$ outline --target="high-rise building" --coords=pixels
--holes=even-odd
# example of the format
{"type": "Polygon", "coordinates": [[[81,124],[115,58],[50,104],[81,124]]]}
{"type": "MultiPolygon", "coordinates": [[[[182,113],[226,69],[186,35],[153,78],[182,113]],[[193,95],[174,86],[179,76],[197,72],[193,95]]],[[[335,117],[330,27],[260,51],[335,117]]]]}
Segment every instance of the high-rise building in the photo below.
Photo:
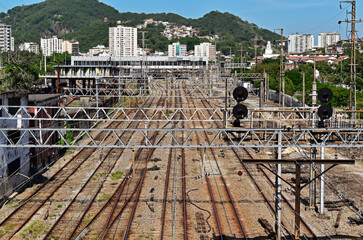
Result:
{"type": "Polygon", "coordinates": [[[194,49],[194,53],[196,57],[208,57],[209,62],[210,61],[214,61],[216,56],[215,55],[216,50],[215,45],[210,44],[212,43],[204,42],[206,43],[202,43],[199,45],[195,45],[194,49]]]}
{"type": "Polygon", "coordinates": [[[333,45],[340,41],[341,39],[341,34],[337,33],[319,33],[318,38],[318,47],[320,48],[324,48],[328,46],[333,45]]]}
{"type": "Polygon", "coordinates": [[[71,41],[66,40],[64,41],[63,41],[62,45],[62,49],[63,53],[68,52],[68,53],[73,55],[74,56],[80,55],[79,54],[79,42],[74,40],[69,40],[71,41]]]}
{"type": "Polygon", "coordinates": [[[187,54],[187,46],[185,44],[181,44],[178,42],[170,45],[168,45],[168,55],[169,57],[186,56],[187,54]]]}
{"type": "Polygon", "coordinates": [[[291,53],[302,53],[313,49],[314,45],[314,36],[310,34],[306,34],[300,35],[297,34],[293,35],[289,35],[288,38],[288,52],[291,53]]]}
{"type": "Polygon", "coordinates": [[[63,53],[62,49],[63,45],[62,46],[63,41],[62,39],[58,39],[57,36],[53,36],[52,38],[41,38],[41,49],[43,53],[43,55],[47,56],[51,56],[54,53],[63,53]]]}
{"type": "Polygon", "coordinates": [[[26,42],[22,44],[20,44],[19,49],[21,51],[25,51],[32,52],[38,54],[39,52],[39,45],[37,43],[31,42],[26,42]]]}
{"type": "Polygon", "coordinates": [[[0,52],[14,51],[14,39],[11,35],[11,27],[12,26],[1,23],[0,24],[0,52]]]}
{"type": "Polygon", "coordinates": [[[110,27],[109,30],[109,44],[110,52],[111,56],[137,56],[137,28],[130,27],[126,27],[118,25],[117,27],[110,27]]]}

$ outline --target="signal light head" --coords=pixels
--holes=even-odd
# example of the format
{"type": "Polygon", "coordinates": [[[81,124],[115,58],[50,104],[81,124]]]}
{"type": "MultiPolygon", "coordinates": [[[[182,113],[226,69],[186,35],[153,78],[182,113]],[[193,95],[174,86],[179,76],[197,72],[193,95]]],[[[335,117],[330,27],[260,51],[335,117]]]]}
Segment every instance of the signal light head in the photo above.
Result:
{"type": "Polygon", "coordinates": [[[331,106],[327,105],[322,105],[318,108],[318,112],[317,113],[321,120],[329,119],[332,115],[333,114],[333,110],[331,106]]]}
{"type": "Polygon", "coordinates": [[[328,88],[323,88],[318,91],[318,99],[319,99],[321,103],[326,103],[332,100],[333,96],[333,95],[332,91],[328,88]]]}
{"type": "Polygon", "coordinates": [[[236,101],[238,102],[246,100],[248,96],[248,92],[247,89],[241,86],[240,86],[236,88],[235,88],[233,92],[233,96],[236,101]]]}
{"type": "Polygon", "coordinates": [[[233,116],[237,119],[243,119],[243,118],[247,117],[248,113],[248,110],[246,106],[242,104],[236,104],[238,105],[234,106],[233,111],[233,116]]]}

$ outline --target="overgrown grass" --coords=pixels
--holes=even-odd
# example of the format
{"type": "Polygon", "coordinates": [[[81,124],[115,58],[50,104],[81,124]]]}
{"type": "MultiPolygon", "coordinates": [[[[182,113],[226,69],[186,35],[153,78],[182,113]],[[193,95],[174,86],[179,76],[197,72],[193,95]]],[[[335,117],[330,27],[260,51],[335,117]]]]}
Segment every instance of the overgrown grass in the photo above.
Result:
{"type": "Polygon", "coordinates": [[[18,203],[16,202],[8,201],[10,202],[6,203],[6,207],[7,206],[10,208],[14,208],[18,206],[18,203]]]}
{"type": "Polygon", "coordinates": [[[119,171],[115,172],[111,174],[113,176],[111,178],[112,180],[121,179],[123,175],[123,172],[119,171]]]}
{"type": "Polygon", "coordinates": [[[83,223],[84,224],[86,225],[87,224],[90,222],[94,215],[93,213],[90,213],[86,215],[84,220],[83,223]]]}
{"type": "Polygon", "coordinates": [[[23,231],[22,234],[23,239],[36,239],[42,232],[46,231],[47,225],[44,223],[40,221],[35,221],[31,223],[30,226],[23,231]]]}
{"type": "Polygon", "coordinates": [[[108,194],[105,193],[101,195],[97,200],[97,201],[102,202],[100,201],[104,201],[110,198],[110,196],[112,195],[108,194]]]}
{"type": "Polygon", "coordinates": [[[106,173],[101,173],[99,174],[95,174],[92,179],[93,180],[97,180],[99,178],[104,178],[106,175],[106,173]]]}

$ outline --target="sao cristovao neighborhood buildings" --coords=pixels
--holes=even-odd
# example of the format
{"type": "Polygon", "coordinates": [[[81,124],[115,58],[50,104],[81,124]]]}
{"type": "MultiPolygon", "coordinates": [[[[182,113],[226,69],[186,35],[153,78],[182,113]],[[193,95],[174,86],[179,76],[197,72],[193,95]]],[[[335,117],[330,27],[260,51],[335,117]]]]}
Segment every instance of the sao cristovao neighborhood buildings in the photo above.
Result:
{"type": "Polygon", "coordinates": [[[31,42],[26,42],[19,45],[19,50],[21,51],[25,51],[32,52],[36,54],[40,53],[39,52],[39,45],[37,43],[31,42]]]}
{"type": "Polygon", "coordinates": [[[63,53],[63,39],[58,39],[58,37],[56,36],[54,36],[50,38],[41,38],[41,49],[44,56],[50,56],[54,53],[63,53]]]}
{"type": "Polygon", "coordinates": [[[186,56],[187,54],[187,46],[185,44],[181,44],[178,42],[168,45],[168,55],[169,57],[186,56]]]}
{"type": "Polygon", "coordinates": [[[313,49],[314,47],[314,36],[310,34],[301,34],[303,35],[297,34],[293,34],[295,35],[289,35],[288,38],[288,52],[291,53],[302,53],[313,49]]]}
{"type": "Polygon", "coordinates": [[[206,43],[202,43],[199,45],[195,45],[194,48],[194,53],[196,57],[208,57],[209,61],[214,61],[216,56],[216,50],[215,46],[208,42],[204,42],[206,43]]]}
{"type": "Polygon", "coordinates": [[[110,27],[109,30],[109,41],[110,55],[113,56],[137,56],[138,53],[137,48],[137,28],[130,27],[126,27],[119,25],[116,27],[110,27]]]}
{"type": "Polygon", "coordinates": [[[14,39],[12,36],[11,27],[12,26],[1,23],[0,24],[0,52],[3,52],[14,51],[14,39]]]}

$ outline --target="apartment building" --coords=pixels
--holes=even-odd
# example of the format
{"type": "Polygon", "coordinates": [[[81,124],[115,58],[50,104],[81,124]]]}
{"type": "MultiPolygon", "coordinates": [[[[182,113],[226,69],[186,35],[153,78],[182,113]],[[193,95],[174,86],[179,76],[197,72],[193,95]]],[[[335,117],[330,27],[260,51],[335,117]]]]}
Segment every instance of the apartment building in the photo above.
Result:
{"type": "Polygon", "coordinates": [[[313,49],[314,47],[314,36],[310,34],[304,34],[302,35],[297,34],[293,35],[289,35],[288,38],[288,52],[291,53],[303,53],[313,49]]]}
{"type": "Polygon", "coordinates": [[[21,51],[25,51],[32,52],[38,54],[39,52],[39,45],[37,43],[31,42],[26,42],[22,44],[20,44],[19,49],[21,51]]]}
{"type": "Polygon", "coordinates": [[[187,54],[187,46],[185,44],[181,44],[178,42],[170,45],[168,45],[168,56],[171,57],[186,56],[187,54]]]}
{"type": "Polygon", "coordinates": [[[54,36],[50,38],[41,38],[41,48],[43,55],[47,56],[51,56],[54,53],[63,53],[63,41],[62,39],[58,39],[57,36],[54,36]]]}
{"type": "Polygon", "coordinates": [[[113,56],[137,56],[137,28],[130,27],[126,27],[119,25],[116,27],[110,27],[109,30],[109,41],[110,55],[113,56]]]}
{"type": "Polygon", "coordinates": [[[319,33],[318,38],[318,47],[320,48],[324,48],[329,46],[334,45],[341,40],[341,34],[337,33],[319,33]]]}
{"type": "Polygon", "coordinates": [[[11,27],[12,26],[1,23],[0,24],[0,52],[14,51],[14,39],[12,36],[11,31],[11,27]]]}
{"type": "Polygon", "coordinates": [[[216,58],[216,50],[215,46],[208,42],[204,42],[206,43],[202,43],[199,45],[195,45],[194,49],[194,53],[196,57],[208,57],[209,62],[210,61],[214,61],[216,58]]]}
{"type": "Polygon", "coordinates": [[[63,53],[68,52],[70,54],[74,56],[78,56],[79,54],[79,42],[75,40],[69,40],[71,41],[65,40],[62,44],[62,49],[63,53]]]}

